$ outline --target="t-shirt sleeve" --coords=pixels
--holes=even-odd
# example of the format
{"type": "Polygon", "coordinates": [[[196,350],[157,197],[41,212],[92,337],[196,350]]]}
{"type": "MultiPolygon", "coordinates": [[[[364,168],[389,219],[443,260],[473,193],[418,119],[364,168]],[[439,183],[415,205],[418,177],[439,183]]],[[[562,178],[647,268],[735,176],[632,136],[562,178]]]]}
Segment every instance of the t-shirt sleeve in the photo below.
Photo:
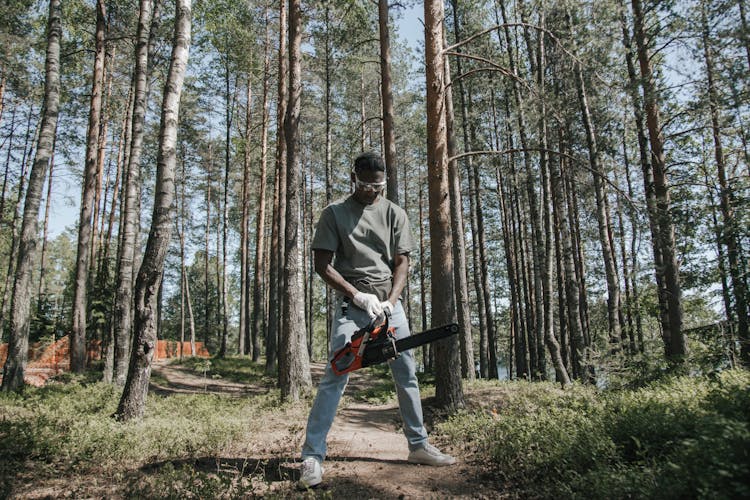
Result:
{"type": "Polygon", "coordinates": [[[405,210],[398,210],[395,220],[396,223],[394,227],[395,248],[397,254],[407,254],[417,250],[416,242],[413,237],[410,224],[407,216],[405,210]]]}
{"type": "Polygon", "coordinates": [[[335,218],[332,207],[328,206],[322,212],[316,228],[311,247],[314,250],[326,250],[334,252],[339,248],[339,238],[335,223],[335,218]]]}

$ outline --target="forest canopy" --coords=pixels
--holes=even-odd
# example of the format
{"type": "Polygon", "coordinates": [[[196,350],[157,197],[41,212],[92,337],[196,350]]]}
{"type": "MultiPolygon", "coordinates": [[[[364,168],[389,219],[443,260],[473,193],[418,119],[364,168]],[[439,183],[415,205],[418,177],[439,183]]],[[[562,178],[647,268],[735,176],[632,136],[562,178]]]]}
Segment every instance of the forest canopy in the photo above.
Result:
{"type": "MultiPolygon", "coordinates": [[[[247,355],[292,385],[308,383],[284,379],[284,348],[307,352],[291,366],[326,358],[330,292],[312,270],[310,240],[322,208],[349,193],[351,162],[359,152],[373,150],[385,156],[388,169],[387,197],[405,208],[421,248],[411,256],[410,281],[403,297],[414,332],[445,320],[461,324],[459,377],[553,379],[565,385],[572,380],[605,383],[614,372],[645,364],[657,371],[687,364],[707,372],[750,362],[747,285],[750,43],[745,0],[641,1],[615,2],[500,0],[435,3],[400,2],[379,11],[374,2],[329,0],[293,6],[271,1],[121,2],[76,0],[62,3],[16,0],[0,6],[0,153],[2,184],[0,203],[0,331],[15,361],[28,343],[48,343],[70,334],[72,370],[96,366],[106,379],[123,386],[138,342],[138,278],[155,306],[149,320],[157,338],[202,343],[215,355],[247,355]],[[84,353],[92,342],[101,347],[95,361],[84,353]],[[445,207],[437,205],[431,189],[442,190],[445,207]],[[163,256],[149,260],[160,236],[163,256]],[[432,26],[427,10],[440,8],[432,26]]],[[[441,372],[441,353],[426,349],[419,353],[421,370],[441,372]]]]}

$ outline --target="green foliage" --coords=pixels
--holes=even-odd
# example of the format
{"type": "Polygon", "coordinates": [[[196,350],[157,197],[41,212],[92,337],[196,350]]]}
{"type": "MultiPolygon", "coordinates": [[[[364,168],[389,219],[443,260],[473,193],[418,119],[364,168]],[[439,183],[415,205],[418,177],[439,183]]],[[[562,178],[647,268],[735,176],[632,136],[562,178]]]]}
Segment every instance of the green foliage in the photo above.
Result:
{"type": "Polygon", "coordinates": [[[662,498],[737,498],[750,496],[750,428],[747,416],[750,412],[750,374],[744,371],[727,371],[711,377],[672,377],[636,390],[622,390],[599,393],[592,387],[577,387],[564,392],[547,384],[514,383],[501,385],[505,396],[496,411],[474,411],[456,415],[438,428],[450,439],[467,447],[497,467],[500,475],[521,496],[527,497],[662,498]]]}
{"type": "Polygon", "coordinates": [[[247,383],[251,381],[255,381],[267,386],[271,386],[275,383],[275,379],[266,375],[265,371],[265,367],[263,363],[254,363],[249,357],[234,356],[225,358],[216,357],[209,359],[194,357],[186,357],[181,360],[175,359],[171,364],[178,364],[188,368],[197,373],[203,375],[205,371],[209,377],[214,377],[241,383],[247,383]]]}
{"type": "Polygon", "coordinates": [[[69,375],[65,383],[53,383],[43,388],[27,388],[23,395],[0,393],[0,449],[4,450],[0,465],[0,497],[10,492],[17,474],[23,470],[41,479],[54,475],[78,474],[95,471],[114,470],[162,461],[184,460],[221,454],[235,441],[249,440],[249,433],[257,432],[264,421],[262,414],[278,410],[278,395],[274,392],[251,398],[240,399],[206,394],[161,396],[150,393],[146,416],[140,421],[121,424],[112,418],[120,396],[118,389],[112,385],[88,382],[84,376],[69,375]]]}

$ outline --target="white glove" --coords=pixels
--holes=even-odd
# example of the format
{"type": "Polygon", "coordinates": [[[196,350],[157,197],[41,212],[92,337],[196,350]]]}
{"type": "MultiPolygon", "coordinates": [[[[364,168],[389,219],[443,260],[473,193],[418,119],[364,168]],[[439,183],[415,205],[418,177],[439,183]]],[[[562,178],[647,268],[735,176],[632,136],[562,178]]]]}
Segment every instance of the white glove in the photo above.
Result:
{"type": "Polygon", "coordinates": [[[370,294],[361,292],[357,292],[353,297],[353,303],[358,307],[366,311],[371,318],[374,318],[383,313],[383,308],[377,296],[370,294]]]}
{"type": "Polygon", "coordinates": [[[384,313],[389,317],[391,316],[393,312],[394,306],[389,300],[387,300],[380,303],[381,307],[384,313]]]}

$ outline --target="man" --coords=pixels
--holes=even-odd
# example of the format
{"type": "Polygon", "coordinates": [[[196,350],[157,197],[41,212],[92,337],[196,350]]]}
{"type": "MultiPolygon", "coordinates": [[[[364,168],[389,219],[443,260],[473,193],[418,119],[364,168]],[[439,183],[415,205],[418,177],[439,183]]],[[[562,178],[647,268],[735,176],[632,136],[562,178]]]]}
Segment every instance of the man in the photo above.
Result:
{"type": "MultiPolygon", "coordinates": [[[[315,270],[338,295],[332,326],[331,353],[343,348],[354,332],[370,323],[372,319],[383,313],[390,314],[389,325],[394,327],[398,339],[409,336],[410,332],[400,296],[406,284],[410,252],[417,250],[405,211],[382,196],[385,185],[385,167],[382,159],[374,153],[363,153],[355,159],[351,180],[355,187],[354,193],[342,201],[333,203],[323,210],[312,242],[315,270]]],[[[429,444],[424,426],[420,396],[413,354],[408,350],[389,363],[397,390],[399,406],[409,450],[408,462],[440,466],[455,464],[455,459],[429,444]]],[[[328,364],[309,416],[302,453],[303,463],[299,485],[306,488],[318,485],[322,480],[322,466],[326,453],[326,438],[334,419],[337,407],[348,380],[348,373],[337,377],[328,364]]]]}

